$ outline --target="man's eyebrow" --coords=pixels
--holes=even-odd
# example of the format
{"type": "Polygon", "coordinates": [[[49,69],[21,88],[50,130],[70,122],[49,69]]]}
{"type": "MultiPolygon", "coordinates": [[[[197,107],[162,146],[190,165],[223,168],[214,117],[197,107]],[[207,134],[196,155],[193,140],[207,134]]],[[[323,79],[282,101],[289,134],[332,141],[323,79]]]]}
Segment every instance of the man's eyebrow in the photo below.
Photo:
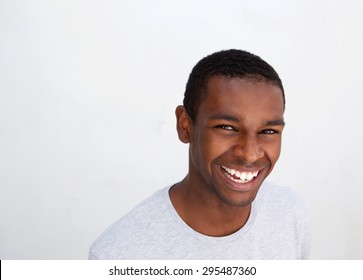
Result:
{"type": "Polygon", "coordinates": [[[279,119],[277,120],[267,121],[263,124],[266,126],[283,126],[285,125],[285,121],[283,119],[279,119]]]}
{"type": "MultiPolygon", "coordinates": [[[[243,119],[239,118],[239,117],[227,114],[222,113],[219,113],[212,115],[208,118],[211,120],[224,120],[232,122],[243,122],[243,119]]],[[[275,119],[277,120],[272,120],[263,122],[263,125],[266,126],[283,126],[285,125],[285,121],[282,119],[275,119]]]]}
{"type": "Polygon", "coordinates": [[[239,118],[235,116],[230,115],[222,113],[219,113],[212,115],[208,118],[211,120],[224,120],[234,122],[239,122],[243,121],[239,118]]]}

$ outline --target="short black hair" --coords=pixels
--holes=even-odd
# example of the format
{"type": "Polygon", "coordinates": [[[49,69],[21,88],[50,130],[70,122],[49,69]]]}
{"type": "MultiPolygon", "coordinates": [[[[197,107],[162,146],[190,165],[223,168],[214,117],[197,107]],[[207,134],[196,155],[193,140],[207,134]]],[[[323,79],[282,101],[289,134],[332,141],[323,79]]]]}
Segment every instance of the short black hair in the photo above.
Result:
{"type": "Polygon", "coordinates": [[[283,102],[285,108],[285,96],[283,86],[278,74],[273,68],[273,67],[263,60],[260,57],[246,51],[234,49],[224,50],[209,55],[200,60],[193,68],[188,80],[184,96],[183,104],[188,114],[194,123],[195,123],[199,107],[206,93],[207,84],[210,78],[217,76],[223,76],[233,78],[241,78],[259,82],[264,82],[269,83],[280,88],[282,92],[283,102]]]}

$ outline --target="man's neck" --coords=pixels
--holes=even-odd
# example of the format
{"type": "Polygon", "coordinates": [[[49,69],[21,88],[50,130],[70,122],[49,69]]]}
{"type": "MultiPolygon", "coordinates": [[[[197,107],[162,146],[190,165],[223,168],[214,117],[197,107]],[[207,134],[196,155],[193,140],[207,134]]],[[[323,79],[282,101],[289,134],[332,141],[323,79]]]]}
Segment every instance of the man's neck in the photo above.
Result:
{"type": "Polygon", "coordinates": [[[229,205],[219,200],[217,196],[212,192],[201,191],[197,186],[193,186],[190,184],[188,176],[185,179],[171,188],[169,193],[171,201],[178,214],[184,221],[189,226],[199,233],[210,236],[227,236],[237,231],[244,226],[248,219],[251,210],[251,206],[241,207],[237,207],[229,205]]]}

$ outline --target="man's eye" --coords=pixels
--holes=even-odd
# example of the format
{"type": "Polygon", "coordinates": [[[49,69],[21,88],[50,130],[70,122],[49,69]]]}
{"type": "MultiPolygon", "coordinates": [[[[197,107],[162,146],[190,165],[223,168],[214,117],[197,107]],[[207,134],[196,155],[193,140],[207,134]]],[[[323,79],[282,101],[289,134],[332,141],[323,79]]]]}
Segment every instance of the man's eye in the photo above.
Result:
{"type": "Polygon", "coordinates": [[[276,130],[270,129],[266,129],[261,132],[264,134],[277,134],[280,133],[276,130]]]}
{"type": "Polygon", "coordinates": [[[224,130],[233,131],[235,131],[234,127],[233,127],[229,125],[222,125],[218,126],[218,127],[224,130]]]}

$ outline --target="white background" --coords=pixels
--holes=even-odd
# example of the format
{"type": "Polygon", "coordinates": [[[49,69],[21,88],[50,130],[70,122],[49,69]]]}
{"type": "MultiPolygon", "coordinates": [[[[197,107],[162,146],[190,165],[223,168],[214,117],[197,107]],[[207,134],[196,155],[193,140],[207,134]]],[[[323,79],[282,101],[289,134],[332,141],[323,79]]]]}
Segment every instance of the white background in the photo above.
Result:
{"type": "Polygon", "coordinates": [[[175,129],[174,110],[182,101],[186,81],[192,68],[199,59],[215,51],[231,48],[245,49],[261,56],[279,72],[285,86],[287,102],[285,135],[282,156],[269,181],[295,188],[306,200],[310,210],[314,237],[311,259],[363,259],[363,185],[358,179],[362,171],[363,115],[361,108],[363,99],[363,10],[361,1],[348,0],[250,1],[237,0],[217,1],[156,1],[66,0],[52,1],[0,0],[0,259],[86,259],[90,243],[108,226],[157,189],[182,179],[187,172],[187,146],[179,142],[175,129]]]}

